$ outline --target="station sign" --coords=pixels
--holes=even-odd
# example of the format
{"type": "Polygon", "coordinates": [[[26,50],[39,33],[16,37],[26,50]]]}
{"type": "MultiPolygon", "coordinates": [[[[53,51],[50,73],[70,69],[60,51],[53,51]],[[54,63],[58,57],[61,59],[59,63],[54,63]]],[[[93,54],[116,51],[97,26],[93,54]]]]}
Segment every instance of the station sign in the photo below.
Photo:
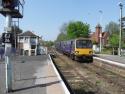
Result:
{"type": "Polygon", "coordinates": [[[12,43],[13,41],[13,34],[11,33],[3,33],[2,36],[2,42],[5,43],[12,43]]]}

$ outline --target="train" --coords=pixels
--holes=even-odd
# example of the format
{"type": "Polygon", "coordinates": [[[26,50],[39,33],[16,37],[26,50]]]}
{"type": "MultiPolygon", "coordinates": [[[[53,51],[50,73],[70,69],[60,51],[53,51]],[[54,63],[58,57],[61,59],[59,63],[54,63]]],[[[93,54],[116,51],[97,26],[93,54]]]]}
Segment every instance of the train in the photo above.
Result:
{"type": "Polygon", "coordinates": [[[88,60],[89,62],[93,62],[93,52],[92,47],[93,45],[91,39],[87,38],[75,38],[77,39],[67,40],[69,41],[64,41],[56,42],[55,46],[56,50],[71,57],[72,60],[82,60],[80,59],[84,60],[88,60]]]}

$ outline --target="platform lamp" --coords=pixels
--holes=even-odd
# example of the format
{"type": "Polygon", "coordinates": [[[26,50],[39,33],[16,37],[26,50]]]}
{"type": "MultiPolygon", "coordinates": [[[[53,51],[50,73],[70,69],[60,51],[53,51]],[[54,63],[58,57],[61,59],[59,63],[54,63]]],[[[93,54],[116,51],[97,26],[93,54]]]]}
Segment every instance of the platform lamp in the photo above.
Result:
{"type": "MultiPolygon", "coordinates": [[[[100,31],[99,37],[100,43],[99,41],[100,47],[99,45],[100,49],[99,52],[100,50],[100,54],[102,50],[102,31],[100,31]]],[[[103,11],[101,10],[99,10],[100,16],[100,22],[99,22],[101,26],[102,15],[103,11]]]]}
{"type": "Polygon", "coordinates": [[[121,43],[122,31],[122,10],[123,6],[122,2],[119,3],[120,11],[120,26],[119,39],[119,44],[118,55],[121,56],[121,43]]]}

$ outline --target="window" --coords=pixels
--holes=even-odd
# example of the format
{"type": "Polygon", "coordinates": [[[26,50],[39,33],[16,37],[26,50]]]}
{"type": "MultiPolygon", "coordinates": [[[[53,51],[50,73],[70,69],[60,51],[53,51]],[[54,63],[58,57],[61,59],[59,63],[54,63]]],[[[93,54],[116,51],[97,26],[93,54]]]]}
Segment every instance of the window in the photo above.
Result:
{"type": "Polygon", "coordinates": [[[28,37],[25,37],[25,43],[28,43],[28,37]]]}
{"type": "Polygon", "coordinates": [[[76,48],[92,48],[92,42],[89,40],[77,40],[76,43],[76,48]]]}
{"type": "Polygon", "coordinates": [[[20,40],[24,39],[22,38],[24,37],[20,37],[20,40]]]}
{"type": "Polygon", "coordinates": [[[36,47],[36,45],[31,45],[31,49],[35,49],[36,47]]]}
{"type": "Polygon", "coordinates": [[[24,37],[23,39],[23,37],[19,37],[19,42],[23,42],[24,37]]]}
{"type": "Polygon", "coordinates": [[[30,41],[31,45],[36,45],[36,37],[31,37],[30,41]]]}

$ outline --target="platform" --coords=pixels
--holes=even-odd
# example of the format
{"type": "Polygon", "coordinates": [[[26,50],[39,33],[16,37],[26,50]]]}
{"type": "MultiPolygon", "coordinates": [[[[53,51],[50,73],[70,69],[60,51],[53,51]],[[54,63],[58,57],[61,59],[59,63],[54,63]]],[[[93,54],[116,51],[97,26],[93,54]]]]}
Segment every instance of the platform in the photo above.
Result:
{"type": "Polygon", "coordinates": [[[13,92],[7,93],[10,94],[70,94],[67,88],[64,83],[53,64],[53,62],[51,60],[50,56],[46,55],[43,55],[39,56],[22,56],[14,57],[12,61],[13,61],[13,92]]]}
{"type": "Polygon", "coordinates": [[[123,67],[125,68],[125,56],[112,55],[102,54],[96,54],[94,58],[99,60],[104,61],[108,63],[113,64],[118,66],[123,67]]]}

